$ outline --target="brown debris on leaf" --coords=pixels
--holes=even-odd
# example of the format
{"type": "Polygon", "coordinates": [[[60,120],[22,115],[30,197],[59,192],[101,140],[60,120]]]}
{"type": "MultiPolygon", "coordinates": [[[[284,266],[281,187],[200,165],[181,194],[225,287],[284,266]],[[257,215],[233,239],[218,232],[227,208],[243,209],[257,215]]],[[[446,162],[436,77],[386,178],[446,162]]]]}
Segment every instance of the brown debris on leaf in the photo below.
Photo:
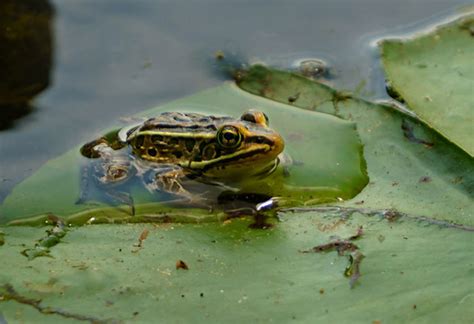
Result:
{"type": "Polygon", "coordinates": [[[145,228],[141,233],[138,239],[138,243],[134,244],[134,248],[135,247],[137,248],[131,251],[134,253],[138,252],[142,247],[143,249],[143,243],[146,239],[148,237],[149,231],[149,230],[145,228]]]}
{"type": "Polygon", "coordinates": [[[390,209],[383,212],[383,217],[389,222],[394,222],[401,218],[402,216],[398,211],[391,209],[390,209]]]}
{"type": "Polygon", "coordinates": [[[424,176],[420,177],[420,178],[418,182],[421,183],[428,183],[432,181],[432,179],[428,176],[424,176]]]}
{"type": "Polygon", "coordinates": [[[360,238],[364,234],[363,229],[363,228],[364,227],[360,226],[357,231],[356,234],[353,235],[348,238],[348,240],[355,240],[360,238]]]}
{"type": "Polygon", "coordinates": [[[298,100],[300,96],[300,92],[296,93],[295,94],[288,97],[288,101],[289,103],[293,103],[298,100]]]}
{"type": "Polygon", "coordinates": [[[337,251],[338,255],[341,256],[347,255],[349,259],[349,264],[344,271],[344,275],[350,279],[350,287],[353,288],[360,276],[360,264],[364,256],[360,251],[358,246],[350,241],[360,239],[364,233],[361,225],[355,234],[351,236],[346,239],[337,239],[321,245],[316,246],[308,250],[300,250],[301,253],[320,253],[324,252],[337,251]]]}
{"type": "Polygon", "coordinates": [[[350,264],[346,268],[344,274],[345,276],[350,278],[350,287],[353,288],[360,276],[360,264],[362,260],[365,256],[358,250],[355,250],[349,254],[349,260],[350,264]]]}
{"type": "Polygon", "coordinates": [[[183,270],[189,270],[189,268],[187,264],[182,260],[178,260],[176,263],[176,270],[182,269],[183,270]]]}
{"type": "Polygon", "coordinates": [[[138,240],[139,240],[137,247],[138,245],[138,247],[142,247],[144,240],[148,237],[149,231],[149,230],[145,228],[142,232],[138,240]]]}

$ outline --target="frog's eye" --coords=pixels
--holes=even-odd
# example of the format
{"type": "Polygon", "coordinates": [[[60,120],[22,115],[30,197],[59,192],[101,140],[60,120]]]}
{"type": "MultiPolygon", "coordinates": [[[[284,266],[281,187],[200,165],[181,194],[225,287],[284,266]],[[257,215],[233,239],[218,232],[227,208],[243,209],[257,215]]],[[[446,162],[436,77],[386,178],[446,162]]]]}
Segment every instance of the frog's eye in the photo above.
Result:
{"type": "Polygon", "coordinates": [[[236,127],[228,125],[229,126],[223,126],[217,133],[217,143],[224,148],[235,148],[239,146],[242,140],[242,135],[236,127]]]}
{"type": "Polygon", "coordinates": [[[265,126],[268,126],[269,122],[269,120],[266,114],[262,112],[253,110],[250,110],[246,112],[241,116],[241,120],[246,121],[265,126]]]}

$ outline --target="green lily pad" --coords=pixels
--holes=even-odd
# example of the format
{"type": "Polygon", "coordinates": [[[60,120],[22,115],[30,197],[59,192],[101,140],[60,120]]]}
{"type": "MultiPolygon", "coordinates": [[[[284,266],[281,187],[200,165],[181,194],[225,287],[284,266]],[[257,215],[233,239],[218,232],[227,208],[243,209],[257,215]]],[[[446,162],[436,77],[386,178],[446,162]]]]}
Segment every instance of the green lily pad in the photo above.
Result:
{"type": "Polygon", "coordinates": [[[369,208],[375,210],[392,210],[397,212],[470,225],[474,225],[474,159],[425,125],[391,107],[368,102],[334,90],[322,84],[315,82],[297,74],[270,69],[263,66],[255,66],[242,74],[238,84],[243,90],[273,100],[286,103],[298,92],[298,99],[291,103],[295,107],[327,113],[355,122],[364,147],[364,155],[366,159],[370,183],[355,199],[337,205],[347,207],[369,208]]]}
{"type": "MultiPolygon", "coordinates": [[[[329,115],[299,110],[289,111],[284,105],[248,95],[229,83],[222,86],[143,112],[140,116],[153,116],[165,111],[195,111],[212,114],[226,114],[238,117],[244,111],[250,108],[257,108],[267,113],[272,127],[281,133],[285,141],[285,154],[289,155],[294,162],[288,166],[282,166],[270,176],[258,181],[246,181],[241,184],[243,189],[247,192],[279,197],[280,205],[299,205],[333,201],[337,199],[349,199],[356,195],[368,182],[360,141],[354,123],[329,115]]],[[[16,224],[36,224],[44,222],[49,214],[66,218],[69,223],[80,224],[90,221],[97,223],[107,222],[174,221],[214,221],[222,218],[222,212],[199,209],[178,209],[153,201],[154,197],[147,193],[140,184],[130,189],[136,204],[136,216],[130,216],[129,206],[110,206],[98,200],[92,204],[75,204],[80,194],[81,164],[88,163],[87,159],[80,157],[79,146],[64,155],[47,163],[32,176],[16,187],[0,207],[0,222],[16,224]]]]}
{"type": "Polygon", "coordinates": [[[428,34],[402,40],[386,40],[381,43],[382,58],[390,88],[401,99],[424,121],[438,132],[474,157],[474,106],[473,102],[474,84],[474,14],[439,28],[428,34]]]}
{"type": "Polygon", "coordinates": [[[427,226],[411,221],[391,222],[356,213],[349,218],[340,218],[335,213],[309,212],[298,214],[282,214],[283,220],[270,230],[249,230],[247,220],[235,220],[228,224],[166,224],[92,225],[71,229],[62,242],[51,249],[49,258],[37,258],[32,261],[20,254],[23,245],[31,245],[33,238],[44,237],[44,229],[25,227],[5,227],[6,243],[1,249],[3,258],[9,262],[0,264],[0,311],[8,322],[25,321],[39,323],[65,320],[65,313],[71,318],[87,318],[93,321],[153,322],[158,318],[165,322],[288,322],[292,321],[311,322],[316,318],[321,322],[343,323],[349,321],[355,323],[425,322],[440,321],[469,322],[474,315],[472,285],[474,249],[466,243],[472,241],[472,233],[460,230],[427,226]],[[349,259],[334,252],[308,253],[301,252],[332,240],[335,235],[345,238],[357,232],[361,225],[365,231],[354,243],[365,257],[361,264],[361,276],[352,290],[344,275],[349,259]],[[24,303],[25,299],[41,300],[37,307],[24,303]],[[139,239],[146,228],[148,235],[138,248],[139,239]],[[40,314],[41,309],[48,309],[47,314],[40,314]]]}
{"type": "MultiPolygon", "coordinates": [[[[296,182],[282,182],[293,200],[306,192],[299,187],[317,184],[322,194],[328,188],[350,188],[339,185],[337,165],[331,165],[326,159],[331,149],[352,148],[353,170],[364,170],[358,140],[362,141],[370,182],[354,199],[320,206],[295,206],[278,210],[280,220],[267,230],[249,229],[249,218],[198,224],[181,223],[163,224],[86,225],[69,229],[47,252],[47,257],[37,257],[30,261],[20,252],[29,250],[52,235],[43,228],[3,226],[4,243],[0,250],[6,262],[0,263],[0,319],[40,323],[83,320],[91,322],[150,322],[160,320],[166,322],[310,322],[347,323],[436,322],[470,322],[474,315],[473,278],[473,233],[474,159],[426,125],[390,107],[361,100],[295,74],[255,65],[240,75],[238,85],[249,93],[242,93],[229,84],[174,103],[162,109],[187,105],[205,112],[216,103],[221,107],[232,107],[231,115],[240,115],[242,108],[259,107],[269,114],[272,126],[282,131],[295,160],[299,160],[298,152],[303,152],[303,165],[296,163],[290,173],[296,182]],[[333,145],[340,132],[347,128],[354,141],[333,145]],[[287,132],[294,127],[293,123],[301,126],[296,133],[287,132]],[[313,168],[297,170],[307,165],[308,160],[313,168]],[[357,264],[354,256],[363,256],[357,264]],[[337,136],[327,129],[337,129],[337,136]]],[[[78,167],[76,150],[47,164],[32,177],[16,188],[0,212],[12,211],[9,206],[20,206],[23,193],[42,192],[41,181],[48,181],[55,172],[63,179],[78,182],[78,168],[72,168],[74,176],[67,174],[67,161],[78,167]]],[[[362,171],[348,183],[359,182],[361,190],[366,180],[362,171]]],[[[96,216],[118,208],[100,206],[92,214],[96,216]]],[[[68,214],[72,200],[63,205],[68,214]]],[[[342,152],[332,152],[333,156],[347,156],[342,152]]],[[[303,196],[302,202],[311,202],[308,196],[303,196]]],[[[65,182],[63,190],[73,187],[65,182]]],[[[57,200],[52,206],[62,206],[57,200]]]]}

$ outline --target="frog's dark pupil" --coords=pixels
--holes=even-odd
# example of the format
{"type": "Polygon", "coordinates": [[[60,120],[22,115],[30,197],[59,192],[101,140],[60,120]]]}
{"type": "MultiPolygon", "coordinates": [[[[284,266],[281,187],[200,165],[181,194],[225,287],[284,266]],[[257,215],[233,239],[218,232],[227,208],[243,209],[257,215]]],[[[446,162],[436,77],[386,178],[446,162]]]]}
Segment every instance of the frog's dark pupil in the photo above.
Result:
{"type": "Polygon", "coordinates": [[[224,134],[224,138],[228,141],[230,141],[234,139],[235,138],[235,134],[234,134],[231,132],[225,132],[224,134]]]}
{"type": "Polygon", "coordinates": [[[150,148],[148,149],[148,153],[150,156],[154,156],[153,157],[157,155],[157,152],[155,148],[150,148]]]}

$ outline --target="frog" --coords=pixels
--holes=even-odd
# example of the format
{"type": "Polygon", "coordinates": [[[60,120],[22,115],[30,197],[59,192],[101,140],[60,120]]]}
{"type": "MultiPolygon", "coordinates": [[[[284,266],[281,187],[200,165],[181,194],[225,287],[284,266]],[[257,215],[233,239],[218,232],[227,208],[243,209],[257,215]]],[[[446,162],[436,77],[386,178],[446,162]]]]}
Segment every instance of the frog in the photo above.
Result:
{"type": "Polygon", "coordinates": [[[92,179],[111,199],[130,205],[131,215],[135,214],[135,208],[132,196],[120,188],[132,179],[138,179],[150,193],[162,192],[171,194],[181,201],[185,201],[192,205],[207,205],[206,199],[201,192],[192,192],[186,185],[191,180],[228,189],[227,185],[249,178],[259,179],[270,175],[278,167],[284,148],[284,141],[281,135],[269,126],[269,117],[264,113],[253,108],[243,112],[240,117],[208,115],[194,112],[164,112],[137,124],[117,130],[85,144],[81,148],[81,155],[94,161],[85,169],[81,182],[81,193],[77,203],[84,203],[87,199],[87,190],[92,179]]]}

